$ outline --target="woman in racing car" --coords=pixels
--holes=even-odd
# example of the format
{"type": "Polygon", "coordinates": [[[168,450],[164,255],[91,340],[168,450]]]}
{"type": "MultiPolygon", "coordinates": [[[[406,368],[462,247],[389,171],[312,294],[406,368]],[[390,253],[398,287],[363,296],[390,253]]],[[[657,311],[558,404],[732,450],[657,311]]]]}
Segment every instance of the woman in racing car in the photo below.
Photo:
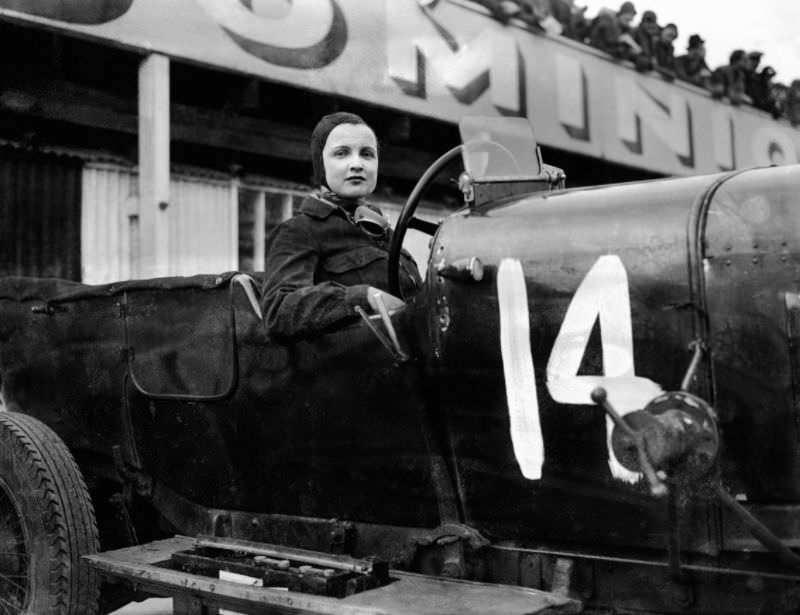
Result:
{"type": "MultiPolygon", "coordinates": [[[[338,112],[323,117],[312,132],[310,148],[316,191],[304,199],[298,215],[278,226],[271,240],[266,257],[266,276],[262,291],[262,305],[267,329],[275,339],[284,340],[313,337],[357,320],[356,306],[368,312],[378,311],[379,301],[390,311],[404,305],[401,299],[388,293],[387,261],[392,232],[380,209],[364,200],[375,189],[378,169],[378,145],[375,133],[360,117],[352,113],[338,112]]],[[[415,263],[409,254],[403,250],[400,265],[400,283],[404,296],[409,296],[421,287],[421,280],[415,263]]]]}

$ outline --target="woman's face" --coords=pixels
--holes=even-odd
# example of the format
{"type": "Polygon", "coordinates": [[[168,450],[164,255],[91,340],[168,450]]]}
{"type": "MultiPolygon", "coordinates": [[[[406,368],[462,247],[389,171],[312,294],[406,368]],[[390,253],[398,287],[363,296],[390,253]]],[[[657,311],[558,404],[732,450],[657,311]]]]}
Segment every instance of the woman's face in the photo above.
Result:
{"type": "Polygon", "coordinates": [[[366,124],[351,124],[345,123],[337,126],[330,132],[323,148],[322,155],[327,186],[338,195],[350,198],[356,198],[368,195],[376,188],[378,163],[377,140],[372,130],[366,124]]]}

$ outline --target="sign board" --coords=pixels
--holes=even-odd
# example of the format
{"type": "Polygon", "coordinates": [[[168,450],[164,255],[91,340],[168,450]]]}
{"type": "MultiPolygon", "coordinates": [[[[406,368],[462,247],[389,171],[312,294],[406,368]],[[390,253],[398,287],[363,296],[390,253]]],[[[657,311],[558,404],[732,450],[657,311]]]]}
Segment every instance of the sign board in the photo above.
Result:
{"type": "Polygon", "coordinates": [[[44,0],[0,0],[0,18],[64,31],[147,52],[152,52],[387,107],[406,113],[455,122],[465,115],[508,115],[528,117],[541,144],[667,175],[691,175],[759,165],[797,162],[800,155],[800,132],[760,111],[713,100],[705,91],[677,81],[670,83],[655,74],[642,74],[587,46],[562,38],[530,32],[519,24],[504,25],[490,18],[480,6],[465,0],[368,0],[87,0],[63,2],[44,0]]]}

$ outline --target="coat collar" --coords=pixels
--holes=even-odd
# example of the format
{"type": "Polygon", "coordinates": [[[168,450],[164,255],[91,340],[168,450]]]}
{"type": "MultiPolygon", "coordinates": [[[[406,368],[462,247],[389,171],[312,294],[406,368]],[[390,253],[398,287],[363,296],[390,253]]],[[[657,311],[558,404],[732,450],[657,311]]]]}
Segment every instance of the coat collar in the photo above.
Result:
{"type": "MultiPolygon", "coordinates": [[[[351,216],[346,213],[344,209],[314,195],[316,194],[306,195],[299,208],[299,212],[321,220],[327,219],[332,214],[336,213],[346,219],[351,219],[351,216]]],[[[382,210],[377,206],[367,202],[363,202],[362,205],[367,207],[379,214],[383,215],[382,210]]]]}
{"type": "Polygon", "coordinates": [[[327,218],[336,211],[337,208],[311,195],[305,197],[299,209],[300,212],[315,218],[323,220],[327,218]]]}

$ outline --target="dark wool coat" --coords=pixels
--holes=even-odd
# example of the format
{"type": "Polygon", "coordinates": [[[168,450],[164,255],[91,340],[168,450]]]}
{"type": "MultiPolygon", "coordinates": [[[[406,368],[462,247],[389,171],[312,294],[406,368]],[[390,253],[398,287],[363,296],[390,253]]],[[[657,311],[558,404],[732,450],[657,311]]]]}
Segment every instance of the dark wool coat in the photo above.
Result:
{"type": "MultiPolygon", "coordinates": [[[[298,215],[278,226],[270,242],[266,257],[265,279],[262,291],[262,305],[267,330],[275,339],[282,340],[310,337],[359,320],[354,307],[360,306],[369,312],[366,289],[371,286],[388,292],[387,265],[391,230],[381,239],[373,239],[349,220],[343,211],[309,195],[302,203],[298,215]]],[[[403,249],[400,262],[400,283],[404,296],[409,297],[420,289],[422,282],[416,265],[409,253],[403,249]]]]}

